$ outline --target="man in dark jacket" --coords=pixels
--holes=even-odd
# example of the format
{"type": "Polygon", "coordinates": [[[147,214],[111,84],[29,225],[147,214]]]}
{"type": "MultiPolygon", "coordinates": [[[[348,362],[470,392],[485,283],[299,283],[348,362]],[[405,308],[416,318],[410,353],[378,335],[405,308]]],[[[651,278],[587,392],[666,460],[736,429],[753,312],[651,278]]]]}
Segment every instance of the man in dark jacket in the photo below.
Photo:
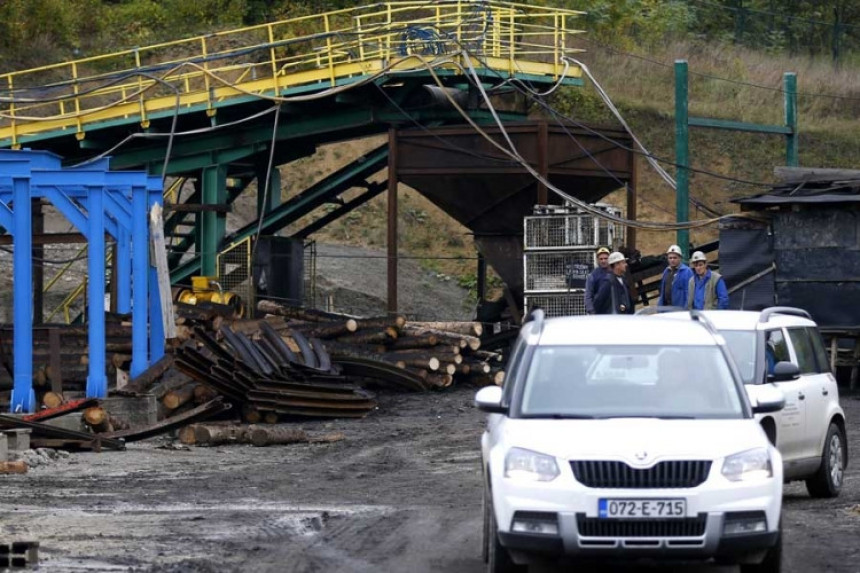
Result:
{"type": "Polygon", "coordinates": [[[587,314],[595,314],[594,303],[594,298],[602,281],[610,276],[608,264],[608,258],[610,254],[609,248],[602,247],[597,250],[596,256],[597,262],[597,267],[588,275],[585,285],[585,308],[587,314]]]}
{"type": "Polygon", "coordinates": [[[595,314],[634,314],[634,309],[633,299],[624,279],[627,263],[623,254],[619,252],[612,252],[608,259],[611,274],[601,282],[594,300],[595,314]]]}
{"type": "Polygon", "coordinates": [[[679,245],[671,245],[667,251],[668,267],[664,270],[661,281],[657,306],[672,306],[683,307],[687,305],[689,281],[693,276],[693,271],[682,262],[682,253],[679,245]]]}

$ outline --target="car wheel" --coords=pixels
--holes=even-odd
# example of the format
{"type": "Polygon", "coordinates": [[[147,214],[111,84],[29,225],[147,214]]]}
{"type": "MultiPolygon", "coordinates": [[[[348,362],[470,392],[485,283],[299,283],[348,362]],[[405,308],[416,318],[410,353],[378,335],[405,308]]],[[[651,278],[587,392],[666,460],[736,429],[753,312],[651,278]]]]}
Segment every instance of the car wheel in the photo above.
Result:
{"type": "Polygon", "coordinates": [[[740,569],[741,573],[780,573],[781,569],[782,545],[782,530],[781,523],[776,544],[768,550],[764,558],[760,563],[754,564],[741,564],[740,569]]]}
{"type": "Polygon", "coordinates": [[[491,497],[487,494],[485,506],[488,514],[488,533],[486,546],[487,548],[487,569],[488,573],[520,573],[526,570],[524,567],[516,565],[512,560],[507,550],[499,542],[497,525],[491,497]]]}
{"type": "Polygon", "coordinates": [[[839,495],[843,483],[846,460],[846,447],[844,434],[836,424],[830,423],[825,441],[821,464],[815,475],[806,481],[807,490],[812,497],[819,498],[833,498],[839,495]]]}

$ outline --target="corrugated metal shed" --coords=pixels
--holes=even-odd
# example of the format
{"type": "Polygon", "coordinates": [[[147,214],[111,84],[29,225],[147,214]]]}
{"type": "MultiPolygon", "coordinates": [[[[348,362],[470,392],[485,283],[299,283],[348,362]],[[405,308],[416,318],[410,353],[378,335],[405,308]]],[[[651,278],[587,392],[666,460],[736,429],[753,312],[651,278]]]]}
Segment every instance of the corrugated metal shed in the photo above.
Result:
{"type": "MultiPolygon", "coordinates": [[[[747,212],[755,211],[768,222],[742,225],[729,221],[721,226],[720,267],[731,289],[746,281],[746,299],[759,303],[797,306],[809,310],[821,327],[828,329],[851,330],[860,329],[860,308],[856,303],[860,298],[860,170],[777,168],[776,174],[780,182],[766,193],[736,200],[747,212]],[[768,281],[772,283],[772,298],[768,300],[768,281]],[[762,274],[770,266],[775,272],[762,274]]],[[[731,306],[739,308],[738,294],[733,293],[731,306]]]]}

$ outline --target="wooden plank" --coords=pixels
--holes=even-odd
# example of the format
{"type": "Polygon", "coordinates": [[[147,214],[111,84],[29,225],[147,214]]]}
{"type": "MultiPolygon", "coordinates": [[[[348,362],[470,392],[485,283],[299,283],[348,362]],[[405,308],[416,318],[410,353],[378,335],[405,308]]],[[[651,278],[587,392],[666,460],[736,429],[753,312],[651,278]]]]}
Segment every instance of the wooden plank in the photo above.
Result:
{"type": "Polygon", "coordinates": [[[154,251],[154,261],[158,278],[158,286],[164,332],[167,339],[175,339],[177,336],[173,306],[172,295],[164,234],[163,211],[159,204],[154,204],[150,212],[150,230],[154,251]]]}

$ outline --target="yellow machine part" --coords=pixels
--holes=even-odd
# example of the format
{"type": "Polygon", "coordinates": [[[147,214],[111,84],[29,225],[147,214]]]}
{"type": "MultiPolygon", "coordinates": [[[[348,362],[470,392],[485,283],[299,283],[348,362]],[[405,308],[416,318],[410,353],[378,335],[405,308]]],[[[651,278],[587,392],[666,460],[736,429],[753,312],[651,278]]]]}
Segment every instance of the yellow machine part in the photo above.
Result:
{"type": "Polygon", "coordinates": [[[175,298],[176,301],[185,304],[196,305],[202,302],[208,302],[233,307],[237,317],[240,317],[244,311],[244,306],[239,296],[234,293],[222,290],[217,288],[218,283],[215,277],[200,276],[196,276],[191,279],[192,285],[192,289],[182,289],[177,292],[175,298]]]}

